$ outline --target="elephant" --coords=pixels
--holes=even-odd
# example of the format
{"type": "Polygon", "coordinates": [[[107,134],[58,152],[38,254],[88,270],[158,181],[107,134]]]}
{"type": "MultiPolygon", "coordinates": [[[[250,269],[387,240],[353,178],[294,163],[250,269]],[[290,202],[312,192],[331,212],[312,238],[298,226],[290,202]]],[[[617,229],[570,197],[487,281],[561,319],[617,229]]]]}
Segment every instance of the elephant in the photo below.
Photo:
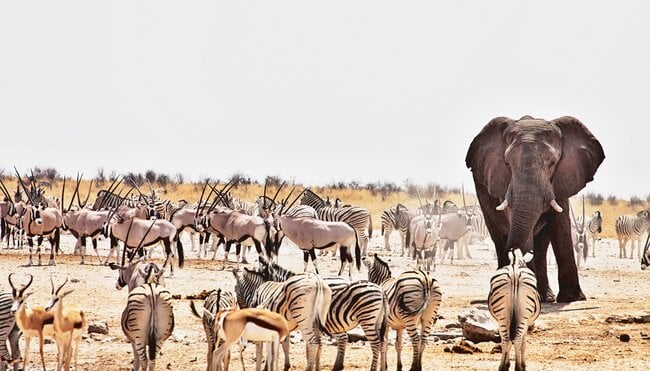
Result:
{"type": "Polygon", "coordinates": [[[480,206],[484,211],[486,225],[494,242],[499,268],[509,265],[508,252],[518,248],[524,253],[533,253],[533,260],[528,264],[537,276],[537,289],[543,301],[554,302],[556,298],[549,286],[547,272],[547,250],[550,243],[557,258],[559,290],[556,302],[572,302],[586,299],[580,287],[571,238],[571,222],[568,210],[570,197],[576,194],[590,182],[605,156],[602,146],[585,125],[574,117],[566,116],[550,121],[525,116],[518,120],[502,117],[493,118],[473,140],[466,155],[466,166],[471,169],[480,206]]]}

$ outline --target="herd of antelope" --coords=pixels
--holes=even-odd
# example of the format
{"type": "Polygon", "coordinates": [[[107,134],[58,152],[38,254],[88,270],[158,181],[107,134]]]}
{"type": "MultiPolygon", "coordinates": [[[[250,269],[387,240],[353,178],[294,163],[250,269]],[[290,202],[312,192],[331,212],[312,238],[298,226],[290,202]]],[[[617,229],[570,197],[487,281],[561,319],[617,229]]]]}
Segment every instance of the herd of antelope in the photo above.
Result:
{"type": "MultiPolygon", "coordinates": [[[[321,332],[336,338],[338,350],[334,369],[343,369],[348,331],[360,325],[372,346],[371,370],[386,369],[387,335],[389,329],[395,329],[398,366],[401,370],[402,333],[405,328],[413,345],[412,371],[422,369],[422,355],[436,318],[442,295],[434,276],[436,260],[471,258],[469,246],[473,239],[485,240],[489,237],[480,209],[466,204],[464,190],[462,209],[449,201],[442,204],[434,197],[433,204],[417,195],[421,207],[411,211],[400,203],[380,214],[386,250],[391,250],[388,236],[394,231],[400,232],[402,256],[412,257],[416,267],[393,278],[387,264],[376,253],[372,259],[367,258],[368,239],[372,237],[372,219],[367,208],[345,204],[338,198],[333,204],[306,188],[291,201],[294,189],[281,201],[277,198],[284,185],[278,187],[273,197],[267,196],[267,185],[262,196],[252,202],[241,201],[229,192],[239,183],[236,178],[219,188],[206,180],[196,204],[160,199],[161,193],[150,186],[150,193],[143,193],[136,184],[123,184],[125,179],[115,179],[108,188],[99,191],[93,205],[88,204],[92,189],[92,180],[84,198],[80,189],[82,177],[78,174],[70,202],[65,206],[66,178],[60,196],[48,195],[31,177],[27,185],[16,169],[19,187],[12,194],[0,179],[0,187],[5,197],[0,204],[2,237],[19,249],[25,237],[29,248],[28,266],[33,265],[34,246],[38,265],[42,265],[41,246],[46,237],[50,244],[49,264],[55,266],[62,232],[76,237],[75,249],[84,265],[87,237],[91,239],[98,261],[118,271],[117,288],[128,287],[129,293],[121,319],[122,330],[133,346],[133,369],[152,370],[162,345],[174,330],[174,310],[170,292],[165,287],[164,274],[168,264],[170,277],[174,275],[174,264],[183,268],[185,253],[180,237],[183,232],[191,233],[192,250],[205,259],[212,238],[213,260],[220,245],[224,246],[223,268],[227,267],[229,251],[235,244],[234,293],[218,288],[210,293],[201,311],[191,302],[192,312],[202,319],[208,345],[208,370],[227,369],[230,359],[230,346],[250,341],[257,343],[258,370],[262,359],[262,344],[267,344],[266,369],[278,370],[280,343],[285,353],[285,371],[290,366],[288,333],[298,329],[307,344],[306,369],[318,369],[320,364],[321,332]],[[294,273],[276,263],[285,236],[303,252],[305,273],[294,273]],[[316,249],[323,254],[339,249],[340,265],[337,277],[323,277],[318,270],[316,249]],[[163,245],[165,260],[161,267],[147,260],[153,247],[163,245]],[[240,264],[249,264],[245,253],[253,245],[258,255],[257,266],[240,269],[240,264]],[[353,268],[362,269],[362,261],[368,270],[368,281],[351,281],[353,268]],[[110,241],[109,254],[102,259],[96,243],[101,237],[110,241]],[[308,273],[310,260],[315,273],[308,273]],[[198,250],[195,245],[195,234],[199,239],[198,250]],[[348,279],[343,277],[347,267],[348,279]]],[[[8,276],[12,294],[0,293],[0,362],[18,369],[19,354],[18,339],[21,332],[26,339],[22,367],[27,369],[30,339],[38,337],[42,367],[46,369],[43,348],[44,338],[51,338],[58,344],[57,369],[69,369],[73,355],[76,369],[81,334],[88,325],[82,309],[63,304],[63,299],[72,291],[62,291],[68,279],[57,287],[51,280],[51,299],[45,307],[27,307],[26,300],[34,277],[28,273],[24,284],[17,283],[15,273],[8,276]],[[11,346],[11,353],[5,348],[8,340],[11,346]]],[[[588,257],[588,236],[592,239],[592,250],[602,231],[602,214],[597,211],[588,219],[585,214],[583,198],[582,216],[576,217],[571,209],[577,264],[588,257]]],[[[636,241],[639,258],[641,237],[650,224],[649,211],[642,211],[635,217],[621,216],[615,224],[623,258],[627,240],[636,241]]],[[[529,302],[532,321],[539,313],[539,302],[529,302]]],[[[525,257],[519,256],[511,269],[523,270],[525,257]]],[[[648,266],[646,241],[643,260],[648,266]]]]}

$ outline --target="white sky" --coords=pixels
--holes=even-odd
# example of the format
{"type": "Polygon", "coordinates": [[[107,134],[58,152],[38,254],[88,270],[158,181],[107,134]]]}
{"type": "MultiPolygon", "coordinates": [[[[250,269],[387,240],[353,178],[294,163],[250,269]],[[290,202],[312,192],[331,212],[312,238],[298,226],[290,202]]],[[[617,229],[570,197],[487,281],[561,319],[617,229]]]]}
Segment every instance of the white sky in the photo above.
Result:
{"type": "Polygon", "coordinates": [[[171,174],[181,172],[191,179],[206,176],[221,179],[239,170],[261,180],[265,174],[276,174],[308,184],[322,184],[335,180],[435,182],[452,186],[471,183],[471,175],[463,162],[468,145],[484,124],[497,115],[518,118],[525,114],[550,119],[569,114],[581,119],[602,142],[607,158],[586,190],[625,197],[650,194],[647,138],[650,133],[650,2],[642,1],[595,2],[591,1],[408,1],[153,1],[0,1],[0,108],[2,168],[52,166],[69,176],[80,170],[94,176],[98,167],[121,172],[151,169],[171,174]]]}

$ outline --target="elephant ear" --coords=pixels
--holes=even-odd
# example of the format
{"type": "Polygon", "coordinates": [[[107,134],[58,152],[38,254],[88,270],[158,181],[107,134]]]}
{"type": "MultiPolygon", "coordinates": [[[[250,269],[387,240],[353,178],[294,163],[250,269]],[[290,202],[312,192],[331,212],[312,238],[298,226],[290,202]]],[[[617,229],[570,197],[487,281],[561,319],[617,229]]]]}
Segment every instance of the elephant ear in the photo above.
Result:
{"type": "Polygon", "coordinates": [[[568,198],[576,194],[585,187],[587,183],[593,180],[593,176],[605,157],[603,149],[600,143],[587,128],[577,118],[566,116],[554,120],[550,123],[557,125],[562,132],[563,147],[562,148],[562,156],[556,167],[553,178],[553,182],[556,198],[560,199],[564,198],[568,198]]]}
{"type": "Polygon", "coordinates": [[[484,185],[492,197],[501,199],[505,199],[507,189],[511,179],[511,172],[505,161],[504,155],[506,147],[504,137],[504,132],[508,125],[515,121],[506,117],[498,117],[491,120],[472,141],[468,150],[465,161],[467,166],[473,173],[475,181],[484,185]]]}

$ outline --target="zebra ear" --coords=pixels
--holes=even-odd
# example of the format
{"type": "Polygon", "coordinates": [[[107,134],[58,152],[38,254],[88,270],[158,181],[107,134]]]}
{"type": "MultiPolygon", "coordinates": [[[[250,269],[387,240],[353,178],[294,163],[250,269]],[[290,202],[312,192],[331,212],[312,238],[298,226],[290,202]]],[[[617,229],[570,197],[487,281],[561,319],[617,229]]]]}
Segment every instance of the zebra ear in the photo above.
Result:
{"type": "Polygon", "coordinates": [[[530,252],[526,252],[523,256],[523,261],[526,263],[530,263],[533,259],[533,253],[529,251],[530,252]]]}

